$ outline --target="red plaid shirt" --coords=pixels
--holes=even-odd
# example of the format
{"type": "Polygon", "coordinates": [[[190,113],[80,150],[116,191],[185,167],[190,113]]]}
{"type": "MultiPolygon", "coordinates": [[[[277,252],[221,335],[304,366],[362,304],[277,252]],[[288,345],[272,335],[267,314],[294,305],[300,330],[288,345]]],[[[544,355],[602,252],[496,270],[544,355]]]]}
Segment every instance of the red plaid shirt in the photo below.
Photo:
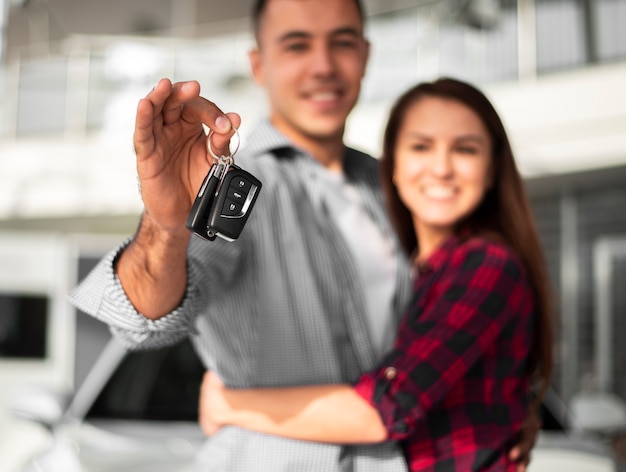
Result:
{"type": "Polygon", "coordinates": [[[357,391],[378,410],[389,433],[389,440],[402,440],[410,471],[514,471],[515,467],[506,457],[515,440],[514,436],[526,414],[528,385],[526,371],[532,337],[533,297],[524,271],[517,257],[504,245],[478,238],[465,239],[451,238],[419,267],[419,274],[414,283],[414,297],[403,318],[394,347],[375,370],[362,375],[356,386],[357,391]]]}

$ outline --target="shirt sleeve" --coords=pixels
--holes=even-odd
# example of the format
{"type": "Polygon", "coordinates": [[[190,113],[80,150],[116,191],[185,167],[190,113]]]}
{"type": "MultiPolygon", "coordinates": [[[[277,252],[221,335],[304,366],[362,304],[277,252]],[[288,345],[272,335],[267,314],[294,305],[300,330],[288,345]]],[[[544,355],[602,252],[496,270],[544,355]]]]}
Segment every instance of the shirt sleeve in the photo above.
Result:
{"type": "MultiPolygon", "coordinates": [[[[448,267],[433,284],[421,300],[416,300],[405,313],[394,348],[376,369],[362,375],[355,386],[357,392],[378,410],[392,440],[404,439],[412,433],[427,413],[439,404],[455,385],[493,344],[510,320],[528,313],[532,298],[520,263],[509,251],[487,245],[467,252],[460,257],[452,257],[448,267]]],[[[527,347],[519,349],[519,357],[527,356],[527,347]]]]}
{"type": "Polygon", "coordinates": [[[120,340],[126,348],[134,350],[159,348],[176,343],[190,334],[195,334],[193,313],[197,311],[191,307],[197,289],[194,282],[199,278],[193,275],[193,265],[188,265],[188,277],[189,283],[185,297],[177,309],[157,320],[150,320],[136,310],[125,293],[114,269],[116,259],[130,242],[130,239],[106,255],[79,285],[69,292],[69,302],[80,310],[109,325],[112,334],[120,340]]]}

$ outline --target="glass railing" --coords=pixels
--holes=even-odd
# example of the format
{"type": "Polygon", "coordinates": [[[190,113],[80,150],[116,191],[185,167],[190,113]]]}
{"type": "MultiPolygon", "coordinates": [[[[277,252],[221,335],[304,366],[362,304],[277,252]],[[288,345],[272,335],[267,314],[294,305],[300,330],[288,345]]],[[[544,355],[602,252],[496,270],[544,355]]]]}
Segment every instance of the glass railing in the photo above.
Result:
{"type": "Polygon", "coordinates": [[[245,50],[241,50],[242,37],[229,37],[218,40],[189,42],[173,41],[168,42],[131,38],[111,38],[105,46],[100,46],[101,38],[86,38],[80,51],[71,54],[40,57],[24,57],[11,61],[3,71],[2,86],[2,126],[0,133],[5,138],[25,138],[33,136],[71,132],[87,134],[115,124],[117,114],[132,103],[131,113],[138,99],[149,91],[160,77],[170,77],[173,81],[194,79],[200,81],[205,92],[219,93],[222,98],[231,94],[232,77],[246,77],[247,69],[245,50]]]}
{"type": "MultiPolygon", "coordinates": [[[[370,62],[363,88],[362,101],[390,101],[413,83],[441,75],[455,76],[480,85],[506,81],[524,80],[529,70],[520,70],[520,64],[531,64],[531,75],[584,67],[594,63],[626,59],[626,30],[619,25],[626,24],[626,0],[535,0],[501,0],[490,25],[479,25],[475,17],[468,17],[467,12],[443,10],[441,2],[426,2],[419,6],[372,17],[368,23],[367,34],[372,44],[370,62]],[[519,6],[523,3],[532,4],[534,20],[520,23],[519,6]],[[521,31],[534,33],[532,40],[536,47],[529,57],[522,57],[528,49],[521,31]]],[[[192,40],[177,40],[160,38],[72,38],[70,46],[49,48],[55,50],[72,50],[70,54],[49,55],[42,57],[14,53],[8,62],[0,83],[0,137],[7,139],[66,133],[87,134],[119,124],[119,113],[132,114],[138,98],[144,95],[160,77],[168,77],[175,81],[195,79],[200,82],[205,96],[218,98],[227,109],[263,108],[262,98],[250,80],[246,53],[252,43],[248,33],[237,33],[219,38],[192,40]]]]}

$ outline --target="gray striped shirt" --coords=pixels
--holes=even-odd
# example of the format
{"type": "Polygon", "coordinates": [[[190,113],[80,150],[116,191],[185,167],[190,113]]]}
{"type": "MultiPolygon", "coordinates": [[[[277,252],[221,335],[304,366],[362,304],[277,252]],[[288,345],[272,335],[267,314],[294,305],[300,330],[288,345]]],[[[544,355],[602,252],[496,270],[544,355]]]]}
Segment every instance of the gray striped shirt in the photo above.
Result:
{"type": "MultiPolygon", "coordinates": [[[[204,364],[217,372],[227,385],[234,387],[282,386],[355,381],[360,373],[373,367],[377,359],[368,328],[364,303],[366,287],[360,286],[356,263],[330,213],[314,201],[328,189],[322,179],[315,180],[317,161],[303,151],[296,148],[267,121],[263,121],[249,137],[247,146],[237,155],[237,164],[261,179],[263,186],[254,210],[238,240],[231,243],[219,239],[209,242],[193,237],[188,254],[189,282],[185,299],[175,311],[156,321],[151,321],[135,311],[125,294],[114,272],[113,261],[123,247],[111,252],[69,296],[74,305],[110,325],[113,333],[131,349],[157,348],[174,343],[190,335],[204,364]]],[[[276,472],[287,471],[398,472],[406,470],[400,449],[393,443],[358,446],[339,446],[283,439],[228,426],[209,439],[198,458],[199,471],[245,471],[276,472]]],[[[378,183],[377,161],[371,157],[347,148],[344,163],[344,175],[359,191],[368,213],[384,234],[394,239],[394,248],[398,247],[385,215],[378,183]]],[[[397,249],[397,288],[393,309],[396,323],[410,293],[410,272],[406,260],[397,249]]]]}

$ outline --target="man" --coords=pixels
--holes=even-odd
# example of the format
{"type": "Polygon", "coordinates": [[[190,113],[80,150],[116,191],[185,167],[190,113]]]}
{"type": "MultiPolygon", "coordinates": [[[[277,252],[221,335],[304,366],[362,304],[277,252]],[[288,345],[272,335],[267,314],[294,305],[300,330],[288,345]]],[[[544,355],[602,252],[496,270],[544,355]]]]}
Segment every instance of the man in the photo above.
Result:
{"type": "MultiPolygon", "coordinates": [[[[237,163],[260,179],[264,186],[245,228],[237,242],[205,241],[191,237],[184,224],[197,191],[210,166],[202,122],[214,130],[211,148],[225,150],[233,126],[238,127],[241,119],[235,114],[223,114],[214,104],[201,97],[197,82],[172,84],[164,79],[138,105],[134,143],[145,210],[134,238],[106,257],[71,296],[76,306],[111,325],[112,332],[133,349],[162,347],[190,335],[205,365],[232,387],[291,385],[353,381],[361,371],[371,368],[393,338],[395,325],[409,294],[409,267],[386,220],[378,186],[377,161],[342,144],[346,118],[357,101],[370,47],[363,34],[363,13],[358,0],[258,0],[255,15],[257,48],[249,54],[254,79],[268,91],[269,119],[258,126],[236,157],[237,163]]],[[[206,471],[405,471],[401,450],[394,443],[346,447],[286,440],[227,427],[208,440],[199,460],[206,471]]]]}

